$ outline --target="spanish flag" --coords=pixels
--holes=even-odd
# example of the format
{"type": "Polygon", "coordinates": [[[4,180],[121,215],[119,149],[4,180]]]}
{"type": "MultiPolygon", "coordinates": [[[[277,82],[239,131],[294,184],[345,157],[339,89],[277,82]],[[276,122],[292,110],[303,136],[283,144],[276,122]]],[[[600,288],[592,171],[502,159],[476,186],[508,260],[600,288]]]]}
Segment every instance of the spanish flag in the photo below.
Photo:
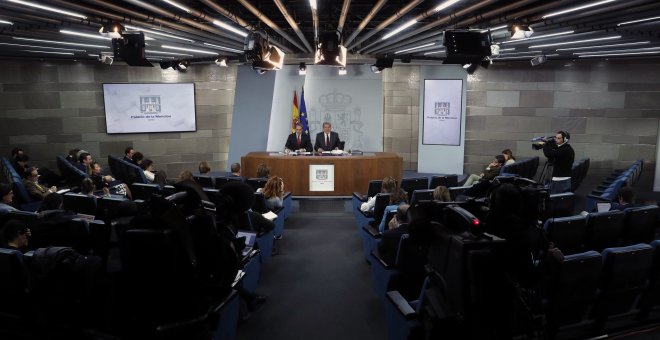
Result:
{"type": "Polygon", "coordinates": [[[294,133],[296,125],[299,123],[299,116],[298,103],[296,91],[294,90],[293,104],[292,115],[291,129],[291,133],[294,133]]]}

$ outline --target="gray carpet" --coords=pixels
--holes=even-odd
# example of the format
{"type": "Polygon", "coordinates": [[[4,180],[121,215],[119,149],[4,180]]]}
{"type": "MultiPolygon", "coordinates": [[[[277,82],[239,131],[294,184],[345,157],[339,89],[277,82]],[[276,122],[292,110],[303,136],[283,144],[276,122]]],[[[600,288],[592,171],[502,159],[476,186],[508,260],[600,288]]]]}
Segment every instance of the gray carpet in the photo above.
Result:
{"type": "Polygon", "coordinates": [[[263,266],[259,289],[259,293],[269,295],[269,300],[238,328],[238,339],[265,339],[270,340],[287,339],[386,339],[383,303],[373,292],[369,266],[362,256],[361,243],[352,214],[344,212],[330,213],[308,212],[294,212],[286,222],[284,237],[279,244],[280,253],[263,266]]]}

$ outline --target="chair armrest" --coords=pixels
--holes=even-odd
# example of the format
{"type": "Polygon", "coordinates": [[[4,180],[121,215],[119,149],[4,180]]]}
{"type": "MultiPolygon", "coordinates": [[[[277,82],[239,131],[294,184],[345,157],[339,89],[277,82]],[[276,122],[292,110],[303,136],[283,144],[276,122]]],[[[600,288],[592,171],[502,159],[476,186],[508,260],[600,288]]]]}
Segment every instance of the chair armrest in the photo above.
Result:
{"type": "Polygon", "coordinates": [[[252,249],[248,254],[243,257],[243,263],[246,264],[253,258],[259,256],[260,250],[261,249],[252,249]]]}
{"type": "Polygon", "coordinates": [[[408,320],[413,320],[418,318],[418,315],[405,298],[397,291],[390,291],[386,293],[387,297],[394,306],[396,306],[398,310],[403,317],[408,320]]]}
{"type": "Polygon", "coordinates": [[[362,194],[358,192],[353,192],[352,196],[363,202],[366,202],[365,196],[362,194]]]}
{"type": "Polygon", "coordinates": [[[372,237],[377,239],[382,237],[382,235],[377,228],[369,224],[366,225],[362,227],[367,233],[369,235],[372,237]]]}
{"type": "Polygon", "coordinates": [[[359,210],[359,207],[358,209],[363,216],[367,218],[371,218],[375,217],[373,216],[373,212],[371,211],[365,212],[361,210],[359,210]]]}
{"type": "Polygon", "coordinates": [[[381,258],[377,248],[372,251],[371,252],[371,256],[376,259],[378,263],[379,263],[386,269],[391,269],[392,267],[391,265],[386,262],[381,258]]]}

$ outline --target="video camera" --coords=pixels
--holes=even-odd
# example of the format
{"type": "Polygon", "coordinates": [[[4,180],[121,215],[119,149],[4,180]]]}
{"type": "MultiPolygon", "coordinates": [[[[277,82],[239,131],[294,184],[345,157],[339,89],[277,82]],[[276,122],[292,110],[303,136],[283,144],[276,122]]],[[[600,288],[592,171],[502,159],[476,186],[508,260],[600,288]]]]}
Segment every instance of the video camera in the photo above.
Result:
{"type": "Polygon", "coordinates": [[[543,136],[541,137],[536,137],[532,139],[531,138],[532,144],[532,149],[535,150],[539,150],[543,149],[544,145],[543,146],[542,142],[547,143],[554,143],[554,136],[543,136]]]}

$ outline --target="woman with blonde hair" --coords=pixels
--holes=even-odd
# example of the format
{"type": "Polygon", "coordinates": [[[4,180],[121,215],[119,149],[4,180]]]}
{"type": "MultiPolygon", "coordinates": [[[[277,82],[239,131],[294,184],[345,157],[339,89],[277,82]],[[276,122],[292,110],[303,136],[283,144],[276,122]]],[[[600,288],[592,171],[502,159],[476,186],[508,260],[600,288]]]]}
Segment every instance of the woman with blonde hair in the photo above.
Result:
{"type": "Polygon", "coordinates": [[[451,198],[449,190],[446,186],[438,186],[434,189],[433,194],[433,200],[443,202],[450,202],[451,198]]]}
{"type": "Polygon", "coordinates": [[[198,165],[198,169],[200,174],[205,174],[210,172],[211,171],[210,167],[207,162],[208,161],[200,161],[198,165]]]}
{"type": "Polygon", "coordinates": [[[268,180],[263,189],[264,198],[266,199],[266,207],[270,210],[277,210],[283,206],[283,196],[284,192],[283,185],[283,178],[276,176],[271,176],[268,180]]]}

